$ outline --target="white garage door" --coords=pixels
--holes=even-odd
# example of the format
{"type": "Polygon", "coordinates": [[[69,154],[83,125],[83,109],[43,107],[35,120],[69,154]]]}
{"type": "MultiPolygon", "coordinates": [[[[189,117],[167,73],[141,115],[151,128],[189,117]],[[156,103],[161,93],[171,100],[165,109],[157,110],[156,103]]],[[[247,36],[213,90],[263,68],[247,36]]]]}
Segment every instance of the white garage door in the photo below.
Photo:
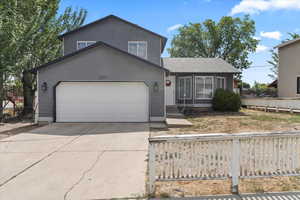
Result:
{"type": "Polygon", "coordinates": [[[140,82],[61,82],[56,89],[56,121],[59,122],[147,122],[149,117],[148,111],[149,106],[148,101],[148,88],[144,83],[140,82]]]}

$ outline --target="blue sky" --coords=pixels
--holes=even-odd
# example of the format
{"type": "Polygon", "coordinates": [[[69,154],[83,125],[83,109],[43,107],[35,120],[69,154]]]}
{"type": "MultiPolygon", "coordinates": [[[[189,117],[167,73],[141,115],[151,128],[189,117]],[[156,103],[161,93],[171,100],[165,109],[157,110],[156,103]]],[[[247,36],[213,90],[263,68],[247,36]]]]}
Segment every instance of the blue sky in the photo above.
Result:
{"type": "MultiPolygon", "coordinates": [[[[258,47],[257,52],[251,55],[249,59],[253,62],[253,66],[243,72],[243,80],[252,84],[255,81],[268,83],[272,80],[268,77],[270,67],[267,62],[270,58],[269,50],[288,37],[287,32],[295,32],[300,33],[300,0],[61,0],[60,10],[63,10],[66,6],[71,6],[75,8],[85,8],[88,12],[86,24],[110,14],[113,14],[137,24],[167,37],[168,41],[166,48],[170,47],[170,43],[176,31],[176,27],[192,22],[201,22],[207,19],[219,20],[222,16],[229,15],[237,17],[241,17],[245,14],[250,14],[252,19],[256,22],[256,36],[261,40],[258,47]]],[[[162,56],[168,56],[166,49],[162,56]]]]}

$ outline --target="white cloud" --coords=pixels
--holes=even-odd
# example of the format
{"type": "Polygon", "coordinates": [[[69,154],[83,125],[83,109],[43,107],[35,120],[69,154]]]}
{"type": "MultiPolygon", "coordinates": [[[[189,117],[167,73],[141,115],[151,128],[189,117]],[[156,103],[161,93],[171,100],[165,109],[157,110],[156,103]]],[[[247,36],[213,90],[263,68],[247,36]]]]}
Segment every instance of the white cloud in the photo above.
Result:
{"type": "Polygon", "coordinates": [[[297,28],[293,31],[296,32],[300,32],[300,28],[297,28]]]}
{"type": "Polygon", "coordinates": [[[182,24],[177,24],[172,26],[171,26],[167,28],[167,32],[171,32],[178,29],[179,28],[183,26],[182,24]]]}
{"type": "Polygon", "coordinates": [[[257,36],[252,37],[257,40],[261,40],[261,37],[257,36]]]}
{"type": "Polygon", "coordinates": [[[231,15],[234,15],[240,13],[255,14],[259,13],[263,11],[272,10],[300,10],[300,0],[242,0],[241,2],[233,7],[231,11],[231,15]]]}
{"type": "Polygon", "coordinates": [[[271,39],[281,40],[280,39],[282,35],[279,31],[267,32],[262,31],[261,33],[260,31],[260,36],[263,37],[271,39]]]}
{"type": "Polygon", "coordinates": [[[257,53],[264,52],[268,50],[269,48],[269,47],[262,45],[257,45],[256,52],[257,53]]]}

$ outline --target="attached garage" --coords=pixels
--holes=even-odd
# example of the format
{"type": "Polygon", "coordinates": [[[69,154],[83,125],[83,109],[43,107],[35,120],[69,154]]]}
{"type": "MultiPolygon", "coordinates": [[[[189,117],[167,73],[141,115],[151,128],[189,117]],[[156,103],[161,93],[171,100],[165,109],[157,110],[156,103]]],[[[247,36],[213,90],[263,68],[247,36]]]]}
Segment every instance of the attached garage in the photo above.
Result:
{"type": "Polygon", "coordinates": [[[149,121],[149,91],[144,82],[120,82],[61,82],[57,85],[55,90],[56,94],[56,121],[59,122],[145,122],[149,121]]]}
{"type": "Polygon", "coordinates": [[[106,44],[99,41],[93,45],[82,49],[39,67],[35,71],[38,81],[38,94],[37,117],[39,122],[150,122],[165,121],[165,94],[164,81],[167,70],[162,67],[106,44]]]}

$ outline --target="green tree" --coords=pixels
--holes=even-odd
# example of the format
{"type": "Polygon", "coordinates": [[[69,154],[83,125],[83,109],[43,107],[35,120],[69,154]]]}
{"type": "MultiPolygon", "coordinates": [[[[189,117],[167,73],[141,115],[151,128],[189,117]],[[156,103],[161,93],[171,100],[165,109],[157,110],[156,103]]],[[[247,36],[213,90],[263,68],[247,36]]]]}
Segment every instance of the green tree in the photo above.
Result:
{"type": "MultiPolygon", "coordinates": [[[[271,51],[270,49],[271,55],[271,60],[267,61],[271,66],[270,71],[271,69],[271,73],[267,75],[274,80],[276,80],[278,76],[279,57],[277,50],[272,49],[271,51]]],[[[300,35],[296,33],[288,33],[289,37],[280,43],[283,43],[287,41],[295,39],[300,37],[300,35]]]]}
{"type": "Polygon", "coordinates": [[[220,22],[216,22],[210,19],[207,20],[202,23],[191,23],[180,28],[179,29],[179,33],[175,35],[171,43],[171,48],[167,49],[171,57],[199,57],[212,58],[217,57],[222,58],[233,65],[237,69],[241,70],[248,68],[251,64],[248,58],[249,53],[254,52],[259,41],[253,38],[255,31],[255,22],[248,17],[250,16],[245,16],[243,19],[239,18],[234,18],[229,16],[221,17],[220,22]]]}
{"type": "Polygon", "coordinates": [[[2,1],[0,7],[0,13],[4,11],[4,13],[0,21],[4,22],[6,33],[3,33],[7,36],[4,42],[9,44],[9,52],[6,50],[0,54],[8,62],[6,66],[10,66],[7,71],[11,75],[22,81],[24,100],[24,113],[26,114],[32,112],[33,108],[33,98],[36,87],[36,76],[26,71],[50,61],[62,55],[62,41],[58,40],[58,35],[62,33],[76,28],[82,25],[86,17],[86,10],[81,9],[75,11],[70,7],[66,8],[63,13],[59,15],[58,12],[60,0],[16,0],[14,1],[2,1]]]}
{"type": "Polygon", "coordinates": [[[238,88],[249,89],[251,88],[249,87],[251,87],[249,83],[241,81],[239,81],[238,84],[238,88]]]}
{"type": "Polygon", "coordinates": [[[14,59],[13,55],[11,53],[12,49],[13,50],[11,41],[16,37],[10,33],[10,31],[14,25],[12,22],[13,21],[12,19],[13,15],[11,14],[9,9],[5,9],[5,4],[8,2],[4,1],[0,1],[0,54],[0,120],[2,119],[3,111],[4,90],[4,85],[10,72],[12,71],[11,68],[11,64],[14,59]]]}

